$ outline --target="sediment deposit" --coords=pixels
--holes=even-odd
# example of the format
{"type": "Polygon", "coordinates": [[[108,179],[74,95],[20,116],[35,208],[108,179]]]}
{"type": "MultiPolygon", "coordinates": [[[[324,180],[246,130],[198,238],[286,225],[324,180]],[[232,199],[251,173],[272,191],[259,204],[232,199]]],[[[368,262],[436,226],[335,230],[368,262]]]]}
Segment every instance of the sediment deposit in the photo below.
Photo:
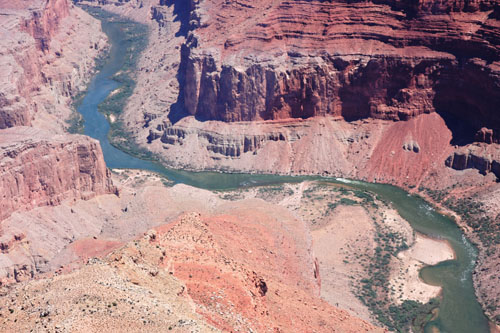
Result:
{"type": "MultiPolygon", "coordinates": [[[[270,328],[279,331],[309,331],[378,332],[383,330],[321,300],[318,267],[314,257],[308,225],[295,217],[283,207],[254,198],[238,201],[223,200],[216,194],[182,185],[165,186],[162,179],[151,174],[134,171],[122,171],[114,177],[121,189],[122,196],[100,196],[88,201],[67,202],[57,207],[44,207],[19,215],[18,219],[48,221],[50,216],[72,233],[75,241],[67,242],[63,250],[54,251],[56,257],[50,264],[57,272],[40,279],[3,286],[1,290],[7,306],[0,309],[3,319],[0,324],[3,330],[31,327],[75,331],[101,330],[162,331],[169,328],[180,331],[216,331],[241,330],[266,331],[270,328]],[[77,220],[85,217],[94,230],[72,229],[65,221],[70,216],[77,220]],[[139,230],[156,227],[145,234],[139,230]],[[122,245],[126,238],[134,240],[122,245]],[[195,210],[202,213],[183,213],[195,210]],[[93,254],[101,259],[88,256],[93,254]]],[[[33,251],[43,234],[26,235],[33,251]]],[[[57,247],[54,241],[58,236],[47,240],[57,247]]],[[[46,230],[54,228],[46,223],[46,230]]],[[[0,254],[4,260],[9,254],[0,254]]]]}

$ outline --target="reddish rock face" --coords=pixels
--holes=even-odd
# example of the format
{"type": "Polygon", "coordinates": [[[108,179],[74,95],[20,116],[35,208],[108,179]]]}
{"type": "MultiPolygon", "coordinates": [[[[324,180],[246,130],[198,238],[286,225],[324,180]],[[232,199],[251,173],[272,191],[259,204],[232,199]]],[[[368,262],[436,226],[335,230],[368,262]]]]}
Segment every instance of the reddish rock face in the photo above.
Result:
{"type": "Polygon", "coordinates": [[[88,199],[98,194],[115,193],[116,189],[113,185],[110,177],[110,173],[105,164],[100,146],[98,142],[85,136],[69,135],[54,136],[49,133],[27,127],[17,127],[0,131],[0,221],[6,218],[13,212],[20,209],[28,209],[38,206],[55,205],[66,199],[88,199]]]}
{"type": "Polygon", "coordinates": [[[218,0],[191,1],[190,32],[182,53],[181,73],[184,80],[181,93],[187,113],[204,120],[246,121],[313,117],[327,115],[342,116],[348,120],[371,117],[384,119],[405,120],[423,113],[446,112],[471,123],[473,133],[486,125],[495,129],[500,128],[500,117],[495,108],[500,103],[499,28],[497,1],[456,1],[436,2],[383,1],[365,2],[319,1],[248,1],[230,2],[218,0]]]}
{"type": "MultiPolygon", "coordinates": [[[[57,30],[61,20],[69,14],[68,4],[67,0],[50,0],[44,5],[37,1],[26,2],[15,4],[10,1],[0,1],[0,8],[11,12],[18,17],[19,23],[19,27],[8,27],[13,30],[18,30],[28,33],[34,40],[37,50],[44,52],[48,50],[51,38],[57,30]]],[[[29,113],[29,109],[25,106],[17,106],[15,102],[19,102],[21,96],[13,96],[11,99],[2,92],[0,95],[0,129],[16,126],[27,126],[31,125],[31,117],[29,113]],[[14,104],[14,108],[10,107],[14,104]]],[[[24,73],[23,79],[17,82],[9,82],[13,85],[18,85],[16,87],[21,94],[26,93],[25,88],[40,75],[40,69],[38,64],[34,64],[34,59],[30,62],[25,62],[22,54],[17,54],[17,60],[23,69],[24,73]]],[[[35,56],[34,51],[30,56],[35,56]]]]}
{"type": "Polygon", "coordinates": [[[69,5],[67,0],[48,0],[44,8],[39,11],[34,11],[31,13],[32,17],[28,19],[25,19],[21,26],[23,30],[27,32],[35,39],[37,47],[40,51],[48,51],[51,38],[56,32],[62,19],[69,15],[69,5]]]}
{"type": "Polygon", "coordinates": [[[34,126],[62,132],[71,111],[71,97],[81,90],[90,76],[95,57],[106,41],[100,30],[100,23],[78,8],[72,6],[68,0],[52,0],[4,1],[0,2],[0,9],[5,15],[0,16],[0,25],[4,28],[0,33],[0,61],[2,65],[0,69],[0,129],[16,126],[34,126]]]}

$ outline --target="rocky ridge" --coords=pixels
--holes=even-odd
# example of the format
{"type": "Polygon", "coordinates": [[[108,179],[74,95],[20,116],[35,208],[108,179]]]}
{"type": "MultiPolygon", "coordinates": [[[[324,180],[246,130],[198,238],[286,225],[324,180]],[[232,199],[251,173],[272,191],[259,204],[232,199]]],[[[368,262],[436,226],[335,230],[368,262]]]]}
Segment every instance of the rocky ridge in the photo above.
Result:
{"type": "Polygon", "coordinates": [[[125,329],[133,331],[163,331],[167,328],[177,331],[201,332],[237,329],[267,331],[271,328],[278,331],[300,330],[309,331],[376,332],[383,331],[319,300],[312,265],[303,273],[301,263],[311,263],[311,257],[301,250],[304,240],[302,234],[286,233],[283,225],[277,228],[273,218],[262,215],[260,224],[248,219],[248,211],[241,219],[233,215],[202,217],[198,214],[187,214],[174,223],[150,231],[141,239],[132,242],[101,260],[95,259],[81,269],[69,274],[16,285],[2,289],[8,305],[0,309],[3,319],[0,325],[5,330],[31,326],[62,331],[108,331],[125,329]],[[296,250],[307,256],[295,258],[274,248],[283,245],[285,249],[296,250]],[[263,237],[249,238],[253,232],[264,232],[263,237]],[[283,271],[276,260],[290,265],[283,271]],[[254,243],[256,241],[267,244],[265,249],[254,243]],[[266,260],[259,256],[263,250],[267,252],[266,260]],[[299,237],[292,241],[291,234],[299,237]],[[27,302],[23,295],[32,300],[27,302]]]}

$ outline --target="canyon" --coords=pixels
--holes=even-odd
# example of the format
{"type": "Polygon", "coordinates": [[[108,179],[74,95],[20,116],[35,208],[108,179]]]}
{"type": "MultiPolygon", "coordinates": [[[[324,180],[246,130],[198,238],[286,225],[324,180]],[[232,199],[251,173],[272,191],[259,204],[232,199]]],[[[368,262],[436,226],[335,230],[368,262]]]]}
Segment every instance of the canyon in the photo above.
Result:
{"type": "Polygon", "coordinates": [[[61,133],[68,127],[67,121],[72,117],[71,100],[79,91],[84,90],[92,74],[96,58],[106,45],[108,39],[100,30],[100,24],[94,20],[89,15],[66,0],[50,1],[14,1],[2,0],[0,4],[2,14],[0,18],[1,30],[0,41],[1,45],[0,62],[1,79],[0,86],[0,129],[16,126],[34,126],[44,129],[61,133]]]}
{"type": "Polygon", "coordinates": [[[109,44],[99,22],[76,5],[96,6],[142,23],[149,28],[149,40],[138,61],[126,70],[135,82],[124,108],[106,116],[121,127],[112,144],[129,143],[150,154],[166,166],[190,170],[330,176],[393,184],[425,197],[455,220],[480,251],[474,277],[477,296],[490,319],[499,320],[500,215],[500,120],[497,110],[500,100],[500,5],[497,0],[425,2],[391,1],[311,1],[133,0],[75,1],[61,0],[12,2],[0,0],[2,37],[0,56],[0,253],[0,327],[5,330],[32,328],[61,331],[164,330],[208,332],[238,330],[267,331],[384,331],[381,322],[360,299],[352,280],[369,279],[362,259],[375,256],[379,223],[411,248],[391,257],[390,285],[396,292],[385,296],[397,305],[403,298],[426,303],[441,291],[420,282],[418,268],[454,257],[447,246],[414,236],[407,222],[378,197],[370,209],[359,192],[329,191],[310,183],[220,193],[172,183],[157,174],[131,170],[108,170],[98,141],[65,132],[82,122],[71,103],[83,92],[109,44]],[[364,234],[350,227],[349,220],[363,226],[364,234]],[[425,248],[434,249],[437,259],[430,258],[425,248]],[[330,254],[332,238],[337,256],[330,254]]]}
{"type": "MultiPolygon", "coordinates": [[[[322,174],[388,182],[396,185],[433,187],[434,175],[448,178],[451,173],[445,166],[472,169],[477,163],[462,167],[445,161],[454,155],[457,148],[484,141],[494,151],[498,144],[498,122],[496,108],[498,101],[498,8],[495,2],[468,4],[448,3],[416,6],[401,2],[356,3],[308,1],[261,3],[249,2],[197,1],[181,4],[169,1],[105,1],[102,8],[140,20],[152,29],[149,45],[137,65],[137,85],[122,114],[117,115],[138,145],[156,154],[167,165],[177,168],[292,174],[322,174]]],[[[489,155],[476,155],[478,160],[490,160],[489,155]]],[[[483,168],[481,173],[490,173],[491,169],[483,168]]]]}
{"type": "Polygon", "coordinates": [[[165,179],[152,174],[136,173],[129,178],[128,171],[107,169],[99,142],[86,136],[66,134],[74,115],[71,104],[79,92],[83,91],[96,65],[95,58],[106,49],[106,38],[100,29],[99,22],[65,0],[1,3],[5,47],[2,56],[3,72],[0,141],[0,244],[1,328],[6,331],[29,329],[62,331],[163,330],[213,332],[230,329],[290,331],[300,326],[309,331],[326,330],[349,332],[380,332],[384,330],[330,305],[319,297],[319,282],[306,226],[290,216],[286,218],[276,215],[276,207],[260,201],[231,207],[211,193],[180,185],[172,188],[165,179]],[[213,297],[210,288],[222,287],[215,278],[206,285],[200,283],[215,272],[214,267],[226,270],[222,275],[236,284],[226,285],[227,299],[217,294],[218,303],[206,302],[205,297],[213,297]],[[253,262],[235,254],[262,251],[254,242],[265,229],[268,235],[261,239],[274,258],[263,267],[257,255],[253,262]],[[174,270],[156,262],[168,251],[176,261],[174,270]],[[201,280],[195,283],[182,272],[191,267],[201,280]],[[227,219],[231,220],[233,236],[218,225],[227,219]],[[218,242],[194,241],[193,235],[201,232],[209,240],[216,238],[218,242]],[[140,242],[136,238],[152,227],[159,227],[140,242]],[[203,243],[208,256],[194,257],[203,243]],[[297,319],[295,313],[309,311],[312,305],[313,311],[307,316],[297,319]],[[210,220],[215,229],[208,235],[205,226],[210,220]],[[203,211],[208,216],[201,219],[199,213],[184,214],[193,210],[203,211]],[[253,217],[256,211],[261,211],[259,224],[253,217]],[[140,245],[141,264],[134,253],[140,245]],[[113,310],[123,307],[122,298],[128,306],[113,314],[113,310]],[[211,257],[211,251],[219,251],[219,257],[211,257]],[[224,315],[220,317],[221,305],[225,306],[224,315]],[[247,217],[242,219],[242,211],[247,210],[247,217]],[[283,242],[290,247],[284,252],[283,242]],[[201,261],[207,265],[195,267],[201,261]],[[147,265],[153,270],[143,271],[147,265]]]}
{"type": "Polygon", "coordinates": [[[367,2],[321,1],[241,1],[233,2],[210,0],[185,2],[134,0],[123,2],[109,0],[99,4],[103,8],[135,19],[149,26],[151,33],[149,44],[138,63],[135,78],[137,85],[122,113],[116,115],[128,132],[128,137],[115,138],[115,143],[133,140],[142,149],[150,151],[167,166],[184,169],[287,174],[318,174],[394,184],[424,196],[450,214],[457,217],[457,222],[480,249],[479,266],[475,269],[474,279],[479,298],[491,319],[499,315],[497,274],[493,272],[498,262],[499,242],[486,239],[477,229],[488,229],[491,234],[497,233],[499,224],[498,189],[499,122],[497,108],[499,97],[499,4],[495,1],[460,2],[449,1],[441,2],[373,1],[367,2]],[[472,215],[456,204],[469,200],[485,208],[472,215]],[[477,221],[490,221],[477,228],[477,221]]]}

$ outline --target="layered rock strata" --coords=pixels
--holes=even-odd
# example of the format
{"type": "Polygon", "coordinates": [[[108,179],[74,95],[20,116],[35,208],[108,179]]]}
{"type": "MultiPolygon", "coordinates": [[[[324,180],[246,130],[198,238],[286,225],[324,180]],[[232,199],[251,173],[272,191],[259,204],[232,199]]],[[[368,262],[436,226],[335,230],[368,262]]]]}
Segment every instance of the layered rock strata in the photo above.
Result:
{"type": "Polygon", "coordinates": [[[447,158],[446,163],[447,166],[457,170],[474,169],[478,170],[481,174],[485,175],[489,173],[493,173],[500,180],[500,148],[496,145],[489,146],[484,144],[476,144],[474,145],[470,145],[456,150],[452,155],[447,158]]]}
{"type": "MultiPolygon", "coordinates": [[[[136,90],[122,116],[123,122],[135,136],[137,143],[161,156],[165,163],[176,167],[238,171],[290,173],[318,173],[391,183],[409,188],[451,189],[455,187],[465,187],[456,195],[469,196],[469,187],[488,186],[496,179],[492,167],[499,136],[499,35],[499,1],[372,1],[368,2],[322,1],[227,1],[217,0],[183,1],[123,1],[108,0],[104,8],[132,16],[149,12],[149,24],[153,27],[151,42],[139,64],[136,90]],[[488,153],[493,157],[488,167],[489,157],[470,145],[475,142],[489,143],[488,153]]],[[[482,259],[493,267],[499,261],[481,251],[482,259]]],[[[490,278],[479,270],[475,282],[490,278]]],[[[499,299],[496,288],[490,299],[499,299]]],[[[474,232],[468,230],[468,235],[474,238],[474,232]]],[[[490,200],[498,203],[498,195],[490,200]]]]}
{"type": "Polygon", "coordinates": [[[46,132],[27,127],[17,127],[0,131],[0,220],[4,219],[15,211],[46,205],[55,205],[66,199],[88,199],[100,194],[117,192],[110,179],[110,173],[105,164],[100,146],[98,142],[85,136],[61,135],[54,136],[46,132]]]}
{"type": "Polygon", "coordinates": [[[372,117],[386,119],[404,120],[422,113],[437,111],[448,111],[462,118],[472,118],[476,126],[483,124],[498,128],[500,123],[494,108],[499,99],[499,38],[496,2],[483,1],[475,6],[432,3],[416,6],[406,2],[345,3],[340,1],[278,1],[273,3],[249,1],[231,2],[213,0],[192,2],[190,26],[191,30],[182,53],[185,84],[183,94],[186,111],[202,119],[230,121],[244,121],[291,118],[305,118],[327,114],[340,115],[347,119],[372,117]]]}
{"type": "MultiPolygon", "coordinates": [[[[242,1],[229,3],[215,0],[177,3],[168,1],[107,1],[103,8],[139,19],[153,26],[151,41],[140,62],[137,77],[138,85],[123,115],[123,122],[134,135],[139,144],[161,155],[167,164],[195,169],[215,169],[270,172],[323,173],[389,181],[398,184],[418,185],[430,168],[420,165],[426,171],[413,175],[413,166],[423,160],[431,161],[435,170],[442,168],[452,148],[447,143],[497,142],[500,121],[496,108],[499,102],[498,3],[490,0],[474,3],[447,3],[370,2],[278,1],[271,3],[242,1]],[[396,125],[374,122],[374,118],[393,121],[420,118],[414,123],[425,123],[438,135],[440,148],[427,150],[412,138],[423,133],[397,134],[403,141],[382,157],[374,153],[384,150],[381,138],[390,138],[396,125]],[[385,167],[376,167],[376,174],[355,170],[354,166],[363,167],[370,159],[386,159],[385,167]],[[412,170],[400,170],[393,164],[402,159],[396,156],[400,154],[412,170]],[[322,133],[324,141],[311,131],[326,124],[335,123],[322,133]],[[301,156],[318,150],[318,141],[322,150],[305,161],[301,156]],[[436,117],[424,117],[429,113],[437,113],[436,117]]],[[[410,130],[412,125],[400,125],[410,130]]]]}
{"type": "Polygon", "coordinates": [[[0,2],[0,26],[0,43],[2,51],[0,53],[1,72],[0,87],[0,129],[15,126],[27,126],[31,125],[60,132],[67,126],[66,122],[71,114],[71,98],[84,89],[90,77],[91,71],[95,64],[94,58],[102,51],[106,44],[106,37],[101,31],[99,22],[80,9],[73,6],[69,0],[30,1],[14,2],[5,0],[0,2]]]}

